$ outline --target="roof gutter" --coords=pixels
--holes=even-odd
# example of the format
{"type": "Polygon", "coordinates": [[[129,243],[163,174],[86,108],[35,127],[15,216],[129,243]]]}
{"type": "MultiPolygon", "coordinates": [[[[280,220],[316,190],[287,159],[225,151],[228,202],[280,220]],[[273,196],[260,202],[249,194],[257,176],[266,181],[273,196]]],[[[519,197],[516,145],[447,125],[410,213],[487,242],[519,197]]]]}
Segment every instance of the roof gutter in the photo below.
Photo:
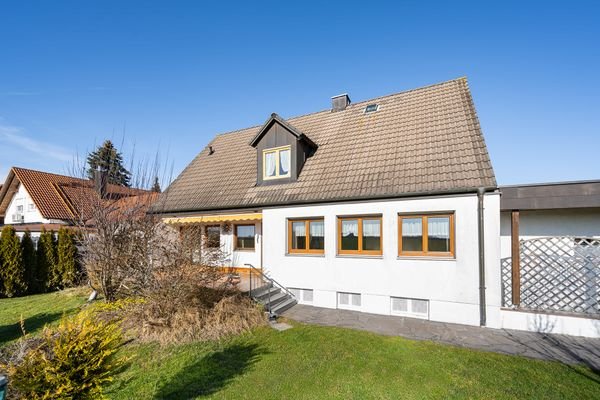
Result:
{"type": "Polygon", "coordinates": [[[175,210],[151,210],[147,213],[154,214],[179,214],[199,212],[209,212],[233,210],[260,209],[287,206],[297,206],[315,204],[322,204],[357,201],[386,200],[400,199],[411,197],[425,197],[451,195],[470,194],[477,193],[482,189],[486,192],[491,192],[497,190],[498,186],[487,186],[479,188],[465,188],[426,192],[412,192],[393,195],[386,195],[362,197],[358,196],[341,198],[323,199],[310,200],[284,201],[276,203],[270,203],[247,205],[234,205],[223,207],[199,208],[191,208],[175,210]]]}
{"type": "Polygon", "coordinates": [[[486,298],[485,275],[485,254],[484,211],[485,211],[484,204],[484,196],[487,189],[483,187],[477,188],[478,206],[478,233],[479,273],[479,292],[480,314],[480,326],[486,326],[486,298]]]}

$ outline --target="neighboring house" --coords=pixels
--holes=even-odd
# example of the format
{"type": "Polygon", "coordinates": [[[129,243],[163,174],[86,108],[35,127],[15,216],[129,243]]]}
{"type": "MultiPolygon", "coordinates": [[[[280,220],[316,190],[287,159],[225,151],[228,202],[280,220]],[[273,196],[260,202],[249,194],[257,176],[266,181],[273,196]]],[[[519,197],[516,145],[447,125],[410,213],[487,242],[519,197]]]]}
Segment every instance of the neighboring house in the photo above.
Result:
{"type": "Polygon", "coordinates": [[[92,199],[100,195],[116,200],[147,193],[149,192],[110,184],[101,185],[91,180],[77,178],[21,168],[14,167],[10,170],[5,182],[0,189],[0,219],[4,219],[4,225],[12,225],[20,236],[29,229],[35,242],[43,229],[56,231],[62,226],[74,225],[80,221],[85,221],[92,205],[92,199]]]}
{"type": "Polygon", "coordinates": [[[439,321],[500,327],[500,195],[466,79],[460,79],[351,104],[347,95],[333,97],[331,109],[288,119],[272,114],[263,125],[217,135],[168,188],[152,209],[163,214],[166,222],[181,226],[201,226],[207,239],[203,246],[219,245],[231,255],[231,265],[242,269],[247,262],[259,268],[295,293],[299,302],[321,307],[350,309],[373,313],[409,316],[439,321]]]}

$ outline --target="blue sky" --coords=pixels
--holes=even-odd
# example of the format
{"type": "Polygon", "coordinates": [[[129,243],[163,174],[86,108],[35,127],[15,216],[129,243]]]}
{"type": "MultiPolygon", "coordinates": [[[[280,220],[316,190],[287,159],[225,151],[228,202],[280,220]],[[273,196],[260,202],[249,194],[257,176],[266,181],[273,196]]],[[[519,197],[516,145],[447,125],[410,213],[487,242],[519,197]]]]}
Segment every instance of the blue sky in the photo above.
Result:
{"type": "Polygon", "coordinates": [[[108,137],[121,145],[126,157],[134,152],[137,158],[153,158],[158,151],[164,164],[172,164],[177,175],[216,133],[262,124],[273,111],[287,117],[329,108],[330,96],[348,91],[354,102],[467,75],[498,181],[503,184],[600,178],[600,6],[590,2],[487,2],[445,1],[347,2],[199,2],[69,1],[4,2],[0,19],[0,180],[12,165],[66,173],[76,153],[82,155],[108,137]]]}

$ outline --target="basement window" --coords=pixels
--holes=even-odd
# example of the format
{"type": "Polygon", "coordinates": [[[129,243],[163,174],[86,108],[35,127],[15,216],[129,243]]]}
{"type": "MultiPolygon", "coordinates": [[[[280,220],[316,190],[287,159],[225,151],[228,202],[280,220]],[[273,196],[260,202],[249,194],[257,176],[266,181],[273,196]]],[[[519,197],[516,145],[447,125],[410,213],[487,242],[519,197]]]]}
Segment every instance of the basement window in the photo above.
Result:
{"type": "Polygon", "coordinates": [[[338,292],[338,308],[343,309],[360,309],[361,305],[361,294],[355,293],[342,292],[338,292]]]}
{"type": "Polygon", "coordinates": [[[428,319],[429,315],[429,301],[427,300],[416,299],[396,297],[391,297],[391,314],[396,315],[428,319]]]}
{"type": "Polygon", "coordinates": [[[378,104],[370,104],[366,106],[364,112],[365,114],[368,113],[379,111],[378,110],[379,107],[378,104]]]}
{"type": "Polygon", "coordinates": [[[313,290],[311,289],[289,288],[289,289],[300,304],[312,304],[313,300],[313,290]]]}

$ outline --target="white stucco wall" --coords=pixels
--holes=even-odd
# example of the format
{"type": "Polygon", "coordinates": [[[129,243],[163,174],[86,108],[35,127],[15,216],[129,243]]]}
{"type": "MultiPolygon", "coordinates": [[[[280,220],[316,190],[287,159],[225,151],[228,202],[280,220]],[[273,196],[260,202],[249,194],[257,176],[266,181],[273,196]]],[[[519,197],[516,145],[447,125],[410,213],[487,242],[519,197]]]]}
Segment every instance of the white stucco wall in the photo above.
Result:
{"type": "MultiPolygon", "coordinates": [[[[285,286],[313,290],[315,306],[337,308],[337,292],[361,293],[361,311],[380,314],[391,314],[391,296],[429,300],[429,319],[433,320],[475,325],[479,325],[478,237],[477,196],[473,194],[460,196],[345,203],[280,208],[263,210],[264,252],[264,270],[285,286]],[[398,258],[398,213],[449,211],[455,212],[455,231],[456,259],[418,258],[398,258]],[[383,214],[383,256],[375,257],[337,256],[337,215],[383,214]],[[287,219],[299,217],[322,217],[325,222],[325,254],[321,256],[287,255],[287,219]]],[[[488,326],[497,326],[500,322],[499,312],[500,302],[499,237],[500,226],[499,194],[487,194],[485,198],[486,276],[488,315],[488,326]]]]}
{"type": "Polygon", "coordinates": [[[600,337],[600,320],[575,316],[549,314],[512,310],[502,309],[500,314],[502,328],[507,329],[524,330],[533,332],[544,333],[558,334],[596,338],[600,337]]]}
{"type": "MultiPolygon", "coordinates": [[[[532,239],[537,237],[554,236],[571,236],[600,237],[600,208],[592,208],[588,209],[571,209],[528,211],[520,211],[519,226],[520,239],[532,239]]],[[[501,213],[501,258],[511,257],[511,213],[507,211],[501,213]]]]}
{"type": "Polygon", "coordinates": [[[13,222],[13,215],[18,214],[17,208],[22,205],[23,211],[19,213],[25,216],[23,223],[47,223],[51,222],[43,217],[33,202],[31,197],[23,185],[19,184],[17,191],[13,196],[8,206],[5,218],[5,224],[16,224],[21,222],[13,222]],[[31,207],[33,205],[33,210],[31,207]]]}

